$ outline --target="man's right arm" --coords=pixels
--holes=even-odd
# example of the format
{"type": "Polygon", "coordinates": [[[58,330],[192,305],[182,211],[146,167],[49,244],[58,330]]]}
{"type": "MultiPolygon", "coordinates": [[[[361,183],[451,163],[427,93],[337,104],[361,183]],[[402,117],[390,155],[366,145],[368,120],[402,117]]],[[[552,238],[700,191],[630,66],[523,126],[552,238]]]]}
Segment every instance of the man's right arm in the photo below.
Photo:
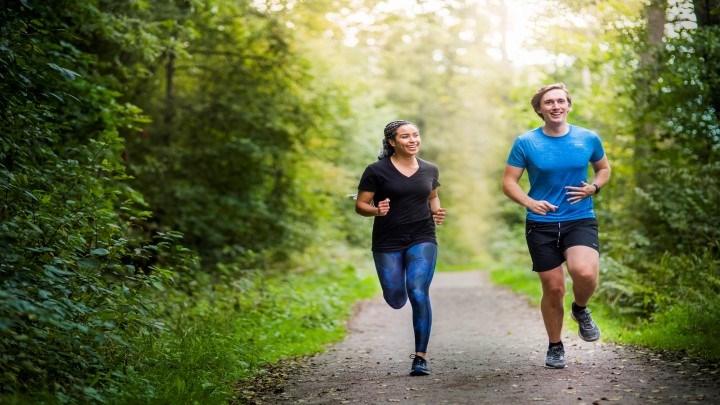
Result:
{"type": "Polygon", "coordinates": [[[528,209],[535,214],[544,215],[549,211],[553,211],[557,210],[557,206],[553,205],[546,201],[538,201],[533,199],[526,194],[519,185],[519,181],[525,169],[507,164],[504,173],[502,183],[502,190],[510,199],[528,209]]]}

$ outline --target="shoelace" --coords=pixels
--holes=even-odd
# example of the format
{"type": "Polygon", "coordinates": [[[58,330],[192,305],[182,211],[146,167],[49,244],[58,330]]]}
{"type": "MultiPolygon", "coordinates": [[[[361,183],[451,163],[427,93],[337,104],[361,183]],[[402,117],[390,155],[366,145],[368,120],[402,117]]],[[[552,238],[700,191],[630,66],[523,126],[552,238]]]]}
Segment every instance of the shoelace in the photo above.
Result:
{"type": "Polygon", "coordinates": [[[408,357],[412,359],[413,359],[413,365],[417,364],[421,364],[426,362],[426,360],[422,357],[415,354],[412,354],[408,357]]]}
{"type": "Polygon", "coordinates": [[[549,356],[551,360],[558,361],[564,356],[564,351],[562,347],[555,347],[551,349],[549,349],[549,356]]]}
{"type": "Polygon", "coordinates": [[[579,314],[576,314],[576,317],[581,324],[584,329],[593,329],[592,321],[589,310],[587,310],[579,314]]]}

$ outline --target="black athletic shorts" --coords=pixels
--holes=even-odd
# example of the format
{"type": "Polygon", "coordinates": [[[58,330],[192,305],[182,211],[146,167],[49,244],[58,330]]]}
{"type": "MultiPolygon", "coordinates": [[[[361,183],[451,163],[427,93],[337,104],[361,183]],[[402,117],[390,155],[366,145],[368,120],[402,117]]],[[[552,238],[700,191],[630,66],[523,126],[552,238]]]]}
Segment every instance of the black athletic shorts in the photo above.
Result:
{"type": "Polygon", "coordinates": [[[533,264],[533,271],[540,272],[550,270],[559,266],[566,261],[564,253],[571,246],[588,246],[600,252],[597,220],[593,218],[559,222],[542,222],[526,220],[526,239],[533,264]]]}

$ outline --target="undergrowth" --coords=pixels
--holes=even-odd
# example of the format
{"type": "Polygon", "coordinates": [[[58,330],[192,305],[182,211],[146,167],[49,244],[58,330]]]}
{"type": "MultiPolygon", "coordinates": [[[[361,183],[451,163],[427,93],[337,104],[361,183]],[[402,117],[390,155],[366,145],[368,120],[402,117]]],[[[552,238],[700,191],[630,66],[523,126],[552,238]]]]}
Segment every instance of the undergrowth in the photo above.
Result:
{"type": "MultiPolygon", "coordinates": [[[[107,365],[108,372],[95,374],[87,384],[91,387],[84,397],[99,403],[135,404],[227,403],[239,394],[232,391],[237,382],[251,377],[264,366],[284,358],[312,354],[323,350],[326,344],[342,339],[345,333],[344,324],[355,302],[373,295],[377,288],[376,280],[347,262],[324,263],[312,270],[278,271],[274,274],[255,270],[221,269],[222,276],[201,273],[176,277],[175,286],[145,298],[154,306],[158,328],[124,336],[124,344],[108,344],[104,346],[106,358],[118,359],[116,363],[107,365]]],[[[37,403],[76,403],[77,398],[60,396],[50,390],[23,394],[0,395],[0,403],[16,404],[37,403]]]]}
{"type": "MultiPolygon", "coordinates": [[[[717,263],[711,260],[702,260],[692,256],[665,258],[652,266],[656,273],[677,275],[673,278],[665,275],[661,283],[649,288],[650,283],[630,277],[632,270],[604,253],[601,259],[600,285],[589,305],[602,332],[602,339],[661,350],[673,351],[709,360],[720,360],[720,296],[712,292],[717,276],[717,263]],[[685,281],[679,274],[696,274],[695,279],[685,281]]],[[[539,305],[543,293],[537,276],[531,269],[531,263],[520,231],[515,235],[506,235],[493,245],[493,258],[485,263],[483,267],[489,269],[492,281],[497,284],[509,286],[512,290],[527,296],[533,305],[539,305]]],[[[572,282],[568,275],[568,284],[565,307],[569,308],[572,301],[572,282]]],[[[566,310],[566,328],[574,324],[566,310]]]]}
{"type": "Polygon", "coordinates": [[[269,277],[259,272],[249,272],[241,278],[202,283],[202,288],[194,288],[190,294],[172,290],[163,298],[165,317],[168,323],[166,332],[160,335],[140,336],[132,342],[133,348],[127,357],[129,381],[117,402],[170,403],[224,403],[232,396],[232,383],[249,377],[262,366],[283,358],[314,353],[322,350],[325,345],[344,336],[344,324],[355,301],[372,295],[376,288],[374,280],[360,277],[353,266],[345,265],[340,268],[330,268],[319,271],[269,277]]]}

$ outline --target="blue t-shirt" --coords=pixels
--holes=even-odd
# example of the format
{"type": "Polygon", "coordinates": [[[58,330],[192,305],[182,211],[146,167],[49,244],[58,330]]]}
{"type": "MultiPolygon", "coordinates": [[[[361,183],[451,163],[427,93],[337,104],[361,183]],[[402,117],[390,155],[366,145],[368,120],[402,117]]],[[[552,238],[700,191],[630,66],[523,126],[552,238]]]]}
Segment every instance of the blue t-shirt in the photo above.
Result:
{"type": "Polygon", "coordinates": [[[529,196],[536,200],[545,200],[559,208],[554,212],[548,211],[546,215],[539,215],[527,210],[526,219],[543,222],[557,222],[595,217],[592,198],[586,198],[574,204],[567,201],[568,197],[566,186],[581,186],[582,181],[588,182],[587,177],[589,162],[597,162],[603,158],[605,154],[600,138],[596,133],[581,127],[570,125],[568,133],[560,137],[552,137],[544,134],[541,127],[527,132],[516,138],[507,160],[508,165],[527,169],[530,185],[529,196]]]}

